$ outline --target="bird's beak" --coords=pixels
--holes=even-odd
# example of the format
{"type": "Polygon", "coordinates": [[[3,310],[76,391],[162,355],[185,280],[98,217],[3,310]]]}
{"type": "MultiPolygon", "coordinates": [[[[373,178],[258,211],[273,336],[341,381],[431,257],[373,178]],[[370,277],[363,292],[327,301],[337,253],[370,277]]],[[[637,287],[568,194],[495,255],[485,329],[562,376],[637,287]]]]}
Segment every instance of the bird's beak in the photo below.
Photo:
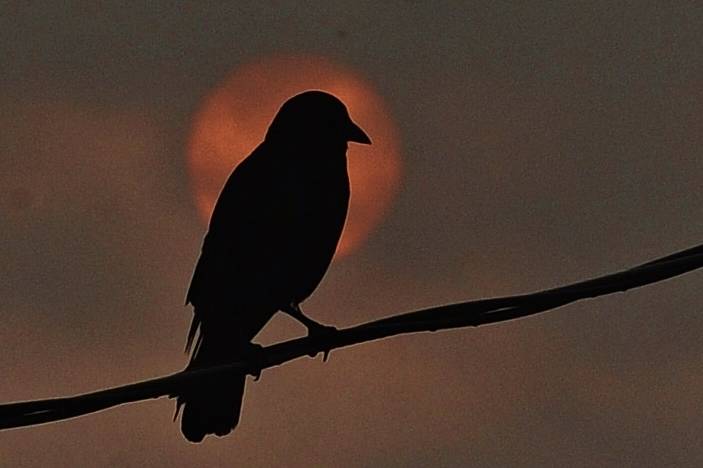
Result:
{"type": "Polygon", "coordinates": [[[353,142],[364,144],[371,144],[371,141],[367,134],[356,124],[353,121],[349,120],[347,131],[347,140],[353,142]]]}

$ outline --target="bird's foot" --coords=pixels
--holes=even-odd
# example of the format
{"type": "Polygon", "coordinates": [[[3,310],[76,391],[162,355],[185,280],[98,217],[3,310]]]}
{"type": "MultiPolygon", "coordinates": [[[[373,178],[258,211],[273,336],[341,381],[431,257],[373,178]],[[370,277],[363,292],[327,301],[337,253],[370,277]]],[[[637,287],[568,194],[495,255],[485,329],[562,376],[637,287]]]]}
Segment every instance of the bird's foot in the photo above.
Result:
{"type": "MultiPolygon", "coordinates": [[[[289,305],[281,309],[283,311],[300,322],[305,325],[308,331],[308,337],[317,340],[323,338],[327,335],[337,332],[336,327],[323,325],[304,315],[297,302],[291,302],[289,305]]],[[[323,349],[323,362],[326,362],[330,352],[330,349],[323,349]]],[[[308,355],[314,358],[317,353],[312,353],[308,355]]]]}
{"type": "Polygon", "coordinates": [[[254,378],[254,381],[259,381],[261,374],[264,364],[263,353],[264,347],[255,343],[248,343],[242,352],[242,356],[246,361],[249,366],[247,370],[254,378]]]}
{"type": "MultiPolygon", "coordinates": [[[[308,336],[315,339],[323,338],[329,335],[338,331],[337,327],[331,326],[323,325],[314,321],[313,324],[308,325],[308,336]]],[[[323,362],[326,362],[328,358],[332,348],[326,348],[322,350],[323,356],[323,362]]],[[[309,356],[315,357],[316,353],[309,356]]]]}

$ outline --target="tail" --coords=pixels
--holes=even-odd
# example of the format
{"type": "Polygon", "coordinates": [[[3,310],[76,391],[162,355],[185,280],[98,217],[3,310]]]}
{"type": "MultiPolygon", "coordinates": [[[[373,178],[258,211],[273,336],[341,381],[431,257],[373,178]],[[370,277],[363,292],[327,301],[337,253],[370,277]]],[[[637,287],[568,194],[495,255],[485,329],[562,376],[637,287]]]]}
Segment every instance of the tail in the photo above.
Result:
{"type": "MultiPolygon", "coordinates": [[[[207,434],[222,436],[229,434],[236,426],[239,420],[245,384],[246,373],[227,373],[201,379],[196,384],[185,389],[177,398],[176,418],[182,406],[181,430],[186,439],[193,443],[201,442],[207,434]]],[[[204,326],[195,315],[187,347],[189,348],[196,330],[200,327],[200,332],[195,344],[190,363],[187,369],[193,369],[209,367],[236,361],[241,348],[232,335],[233,330],[228,327],[204,326]]]]}

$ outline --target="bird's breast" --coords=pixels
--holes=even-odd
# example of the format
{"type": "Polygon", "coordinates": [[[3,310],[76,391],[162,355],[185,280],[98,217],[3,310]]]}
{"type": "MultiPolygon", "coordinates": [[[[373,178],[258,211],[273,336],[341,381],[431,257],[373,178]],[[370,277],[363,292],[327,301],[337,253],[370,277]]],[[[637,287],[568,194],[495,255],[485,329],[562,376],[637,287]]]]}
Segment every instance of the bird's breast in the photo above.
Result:
{"type": "Polygon", "coordinates": [[[350,193],[346,164],[331,165],[311,168],[297,167],[287,175],[287,193],[284,197],[289,211],[289,225],[283,227],[288,240],[289,277],[292,282],[294,300],[301,301],[311,294],[324,275],[333,257],[343,229],[348,209],[350,193]]]}

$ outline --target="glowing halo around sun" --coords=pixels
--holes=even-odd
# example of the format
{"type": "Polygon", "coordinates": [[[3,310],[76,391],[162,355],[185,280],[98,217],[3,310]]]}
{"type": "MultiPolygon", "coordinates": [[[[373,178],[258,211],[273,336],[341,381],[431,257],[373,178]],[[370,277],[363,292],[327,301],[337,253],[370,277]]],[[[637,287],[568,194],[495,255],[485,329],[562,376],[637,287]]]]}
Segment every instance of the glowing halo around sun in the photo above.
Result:
{"type": "Polygon", "coordinates": [[[205,98],[195,115],[189,140],[187,156],[191,185],[200,216],[205,222],[209,220],[214,204],[225,181],[235,166],[242,160],[262,141],[269,124],[282,103],[292,96],[308,89],[324,90],[340,98],[347,106],[353,120],[363,128],[373,141],[372,145],[349,144],[348,163],[352,193],[349,214],[336,256],[348,254],[361,244],[386,213],[399,187],[401,168],[398,133],[383,100],[363,78],[347,68],[323,58],[287,56],[263,59],[237,68],[205,98]]]}

